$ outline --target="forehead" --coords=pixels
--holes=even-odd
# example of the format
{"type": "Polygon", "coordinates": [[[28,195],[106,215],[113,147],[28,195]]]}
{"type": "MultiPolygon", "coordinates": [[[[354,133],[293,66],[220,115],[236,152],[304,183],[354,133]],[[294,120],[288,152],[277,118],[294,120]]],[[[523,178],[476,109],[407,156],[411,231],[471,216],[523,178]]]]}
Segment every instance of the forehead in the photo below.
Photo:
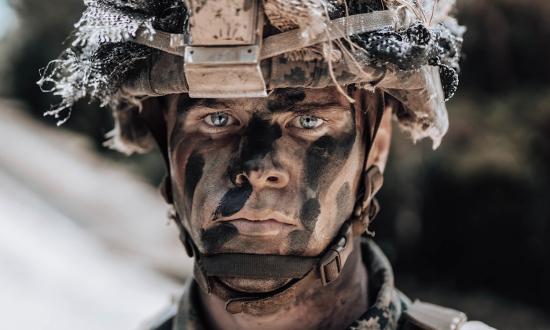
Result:
{"type": "Polygon", "coordinates": [[[288,88],[272,90],[266,98],[249,98],[227,99],[199,99],[190,107],[205,107],[217,109],[237,109],[254,112],[274,113],[281,112],[307,110],[312,108],[329,106],[334,107],[342,107],[349,110],[349,103],[334,87],[319,89],[288,88]]]}

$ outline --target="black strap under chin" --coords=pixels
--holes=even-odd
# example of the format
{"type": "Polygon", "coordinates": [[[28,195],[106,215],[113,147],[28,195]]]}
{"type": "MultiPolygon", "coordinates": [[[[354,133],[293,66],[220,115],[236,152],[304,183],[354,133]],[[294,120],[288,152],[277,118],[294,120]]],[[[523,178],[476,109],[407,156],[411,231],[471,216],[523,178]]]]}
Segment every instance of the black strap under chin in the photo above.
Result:
{"type": "Polygon", "coordinates": [[[203,255],[200,258],[200,265],[205,272],[210,276],[225,277],[233,277],[257,279],[273,279],[288,278],[297,279],[302,278],[313,269],[320,259],[317,257],[310,257],[271,255],[245,254],[237,253],[231,253],[227,254],[219,254],[207,256],[203,255]]]}
{"type": "Polygon", "coordinates": [[[325,286],[337,279],[342,271],[343,265],[340,253],[344,250],[351,239],[351,221],[346,221],[333,242],[321,256],[314,257],[283,255],[265,255],[238,253],[229,253],[206,255],[200,252],[184,228],[182,232],[182,238],[190,257],[195,257],[195,278],[200,287],[207,292],[211,292],[210,277],[234,277],[254,279],[302,279],[313,271],[325,286]]]}

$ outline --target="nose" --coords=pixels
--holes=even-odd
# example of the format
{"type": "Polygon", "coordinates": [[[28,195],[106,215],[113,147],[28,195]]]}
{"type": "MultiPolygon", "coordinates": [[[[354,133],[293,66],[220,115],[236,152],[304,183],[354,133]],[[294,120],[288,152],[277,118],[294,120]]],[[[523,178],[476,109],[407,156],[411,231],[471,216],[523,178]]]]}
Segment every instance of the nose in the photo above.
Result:
{"type": "Polygon", "coordinates": [[[289,174],[285,170],[279,169],[272,166],[268,168],[257,168],[259,167],[250,168],[242,173],[238,174],[236,178],[236,183],[239,185],[245,184],[247,182],[252,186],[254,190],[269,189],[281,189],[287,186],[289,182],[289,174]]]}

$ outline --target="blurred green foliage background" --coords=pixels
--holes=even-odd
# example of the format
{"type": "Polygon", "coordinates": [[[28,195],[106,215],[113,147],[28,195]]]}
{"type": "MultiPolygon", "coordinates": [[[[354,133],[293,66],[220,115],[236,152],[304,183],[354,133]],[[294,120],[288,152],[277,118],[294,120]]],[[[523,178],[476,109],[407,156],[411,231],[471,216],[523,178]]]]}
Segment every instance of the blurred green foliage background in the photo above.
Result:
{"type": "MultiPolygon", "coordinates": [[[[469,28],[465,37],[462,82],[458,95],[448,104],[451,128],[441,147],[434,153],[429,142],[422,142],[415,146],[400,133],[396,133],[385,184],[380,196],[382,211],[374,226],[378,240],[396,267],[399,285],[413,297],[440,297],[427,289],[441,288],[451,302],[461,294],[485,291],[487,299],[516,302],[550,315],[550,214],[550,2],[546,0],[459,0],[458,19],[469,28]]],[[[36,118],[55,125],[55,119],[42,117],[43,111],[58,100],[40,92],[35,82],[38,78],[38,70],[61,52],[66,37],[83,9],[80,1],[58,0],[12,0],[11,4],[20,17],[18,24],[5,39],[1,47],[3,61],[1,87],[3,95],[24,101],[36,118]]],[[[76,130],[92,137],[99,152],[122,161],[123,157],[102,147],[103,136],[112,126],[111,114],[94,104],[78,104],[65,128],[76,130]]],[[[159,182],[164,170],[157,154],[145,156],[135,156],[130,159],[131,166],[154,184],[159,182]]],[[[458,304],[474,317],[480,317],[504,329],[517,327],[523,319],[511,321],[512,315],[493,315],[480,309],[478,300],[458,304]]],[[[527,325],[522,329],[535,329],[527,325]]]]}

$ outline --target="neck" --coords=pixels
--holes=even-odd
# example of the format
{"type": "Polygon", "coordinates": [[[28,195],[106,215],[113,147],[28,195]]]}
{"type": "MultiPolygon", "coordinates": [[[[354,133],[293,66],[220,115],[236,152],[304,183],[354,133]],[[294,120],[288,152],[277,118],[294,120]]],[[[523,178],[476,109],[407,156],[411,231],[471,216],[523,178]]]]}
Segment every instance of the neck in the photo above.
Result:
{"type": "MultiPolygon", "coordinates": [[[[345,328],[359,318],[368,308],[367,286],[368,280],[367,272],[361,260],[361,254],[359,240],[354,241],[353,251],[346,263],[339,278],[325,287],[319,281],[303,283],[299,282],[295,285],[295,289],[285,302],[275,310],[271,309],[265,313],[259,313],[249,314],[245,313],[231,314],[226,311],[224,301],[214,295],[207,295],[201,291],[200,298],[203,312],[203,320],[208,321],[207,328],[218,329],[236,328],[241,329],[296,329],[313,328],[322,329],[345,328]]],[[[269,301],[266,301],[266,306],[270,305],[269,301]]]]}

